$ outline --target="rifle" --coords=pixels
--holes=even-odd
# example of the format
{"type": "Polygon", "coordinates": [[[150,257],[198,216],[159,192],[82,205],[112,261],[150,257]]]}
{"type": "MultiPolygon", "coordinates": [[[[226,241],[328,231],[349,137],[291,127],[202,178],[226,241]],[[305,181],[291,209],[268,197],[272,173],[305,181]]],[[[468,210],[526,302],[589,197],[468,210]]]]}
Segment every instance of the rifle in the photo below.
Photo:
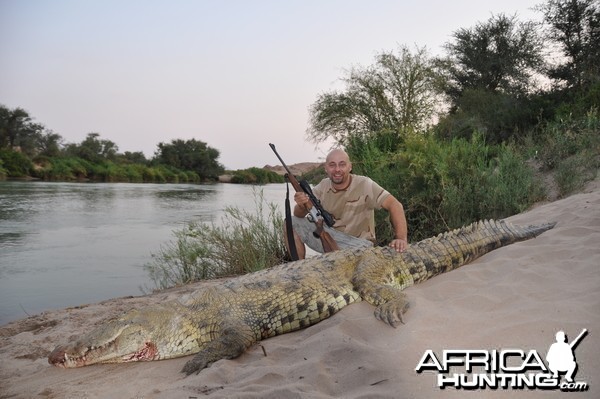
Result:
{"type": "Polygon", "coordinates": [[[588,330],[584,328],[580,334],[573,340],[571,342],[569,345],[572,350],[586,334],[587,334],[588,330]]]}
{"type": "MultiPolygon", "coordinates": [[[[308,219],[315,224],[316,228],[313,234],[316,238],[320,238],[322,244],[325,252],[331,252],[340,248],[330,234],[323,230],[323,221],[329,227],[333,226],[335,221],[331,214],[323,208],[319,200],[314,194],[308,182],[305,180],[298,181],[294,175],[291,172],[277,151],[274,144],[269,143],[269,145],[283,166],[286,171],[286,176],[292,185],[296,192],[303,192],[307,194],[313,206],[311,207],[306,207],[308,214],[308,219]]],[[[288,238],[289,245],[293,245],[293,236],[288,238]]]]}

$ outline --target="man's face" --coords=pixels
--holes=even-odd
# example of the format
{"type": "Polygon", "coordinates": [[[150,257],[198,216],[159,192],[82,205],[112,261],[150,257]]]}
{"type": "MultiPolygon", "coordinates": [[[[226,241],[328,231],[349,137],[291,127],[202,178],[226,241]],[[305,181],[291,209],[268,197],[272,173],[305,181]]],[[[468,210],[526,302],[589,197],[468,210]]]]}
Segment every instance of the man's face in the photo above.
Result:
{"type": "Polygon", "coordinates": [[[347,155],[342,151],[333,151],[328,155],[325,165],[325,170],[327,175],[335,186],[340,186],[340,188],[344,188],[348,181],[350,173],[352,167],[347,155]]]}

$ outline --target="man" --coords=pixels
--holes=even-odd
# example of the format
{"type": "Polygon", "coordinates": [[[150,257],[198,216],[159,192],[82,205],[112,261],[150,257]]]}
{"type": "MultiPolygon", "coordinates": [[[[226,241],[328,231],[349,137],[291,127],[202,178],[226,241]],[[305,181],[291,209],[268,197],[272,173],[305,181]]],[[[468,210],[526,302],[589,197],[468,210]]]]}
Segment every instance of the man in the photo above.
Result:
{"type": "MultiPolygon", "coordinates": [[[[364,176],[355,175],[351,173],[352,165],[346,152],[340,149],[335,149],[328,154],[325,164],[325,171],[328,177],[313,188],[314,195],[321,201],[323,208],[333,215],[336,221],[332,229],[324,227],[341,248],[358,248],[374,246],[375,238],[374,210],[384,208],[389,212],[392,225],[396,236],[388,245],[399,252],[403,252],[408,246],[407,237],[407,225],[402,204],[392,195],[369,178],[364,176]]],[[[304,243],[317,252],[324,252],[320,240],[314,237],[312,233],[316,227],[305,218],[312,204],[305,192],[297,192],[294,196],[295,203],[293,222],[295,243],[299,258],[304,259],[306,251],[304,243]]]]}
{"type": "Polygon", "coordinates": [[[566,378],[567,382],[573,382],[573,376],[576,370],[577,366],[573,352],[573,347],[577,343],[576,339],[571,345],[567,343],[565,333],[562,331],[558,331],[555,336],[556,342],[551,345],[548,351],[546,358],[548,364],[548,368],[552,371],[554,379],[559,377],[559,372],[566,372],[566,378]]]}

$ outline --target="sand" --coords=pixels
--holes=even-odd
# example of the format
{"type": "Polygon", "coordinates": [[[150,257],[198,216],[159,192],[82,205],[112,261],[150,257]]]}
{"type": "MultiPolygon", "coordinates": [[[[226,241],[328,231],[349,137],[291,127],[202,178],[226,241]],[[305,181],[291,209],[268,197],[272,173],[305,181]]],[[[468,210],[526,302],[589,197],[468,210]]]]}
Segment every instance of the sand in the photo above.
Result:
{"type": "MultiPolygon", "coordinates": [[[[0,327],[0,398],[235,398],[322,398],[333,397],[356,398],[460,398],[557,397],[600,398],[600,185],[596,179],[583,193],[540,206],[508,219],[514,223],[531,225],[556,220],[557,226],[536,239],[501,248],[461,268],[405,290],[411,302],[404,324],[394,329],[374,319],[372,307],[366,303],[353,304],[329,319],[305,330],[265,340],[235,360],[221,360],[196,375],[185,377],[179,371],[189,358],[140,363],[101,365],[66,370],[50,366],[45,358],[54,347],[88,331],[107,318],[132,308],[178,296],[181,292],[196,289],[199,284],[144,297],[120,298],[95,304],[44,313],[0,327]],[[588,383],[586,392],[572,393],[534,389],[440,389],[437,385],[438,372],[433,371],[415,372],[424,351],[431,350],[440,355],[444,349],[497,350],[506,349],[536,350],[544,359],[557,331],[564,330],[571,341],[585,327],[589,332],[574,349],[578,366],[576,381],[588,383]]],[[[459,367],[450,372],[461,372],[459,367]]]]}

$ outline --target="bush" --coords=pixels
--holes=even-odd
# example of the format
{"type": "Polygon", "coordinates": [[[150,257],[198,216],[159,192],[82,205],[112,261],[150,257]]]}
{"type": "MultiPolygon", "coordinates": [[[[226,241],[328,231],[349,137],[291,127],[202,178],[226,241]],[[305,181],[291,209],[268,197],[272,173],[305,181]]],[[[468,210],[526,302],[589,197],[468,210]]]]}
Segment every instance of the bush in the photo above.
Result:
{"type": "Polygon", "coordinates": [[[257,184],[257,177],[249,171],[247,170],[240,170],[233,172],[233,175],[231,179],[231,183],[240,184],[257,184]]]}
{"type": "Polygon", "coordinates": [[[192,171],[187,171],[183,173],[187,174],[186,175],[187,179],[188,182],[192,182],[196,183],[200,182],[200,177],[196,172],[192,171]]]}
{"type": "Polygon", "coordinates": [[[136,183],[144,181],[144,171],[147,167],[141,164],[128,164],[123,166],[125,175],[128,182],[136,182],[136,183]]]}
{"type": "Polygon", "coordinates": [[[106,182],[155,182],[159,183],[200,182],[200,176],[195,171],[184,171],[162,164],[149,167],[141,163],[128,162],[126,158],[120,158],[119,163],[111,160],[102,159],[91,162],[77,156],[55,156],[37,155],[32,161],[22,153],[2,148],[0,152],[0,179],[8,177],[20,177],[33,176],[44,180],[57,181],[88,180],[106,182]]]}
{"type": "Polygon", "coordinates": [[[126,169],[113,163],[112,161],[106,161],[102,162],[93,164],[92,169],[89,177],[95,181],[108,182],[119,182],[128,181],[126,169]]]}
{"type": "Polygon", "coordinates": [[[33,164],[29,158],[23,154],[9,149],[2,149],[0,152],[0,159],[2,168],[5,172],[8,177],[23,177],[30,176],[33,169],[33,164]]]}
{"type": "Polygon", "coordinates": [[[191,222],[183,229],[174,233],[175,240],[160,248],[158,254],[152,254],[152,262],[144,266],[157,288],[162,289],[199,280],[243,274],[283,263],[286,253],[283,238],[283,219],[275,204],[266,205],[263,192],[255,192],[255,212],[250,212],[234,207],[226,207],[224,215],[219,224],[199,222],[191,222]],[[265,204],[268,208],[268,212],[265,211],[265,204]]]}
{"type": "Polygon", "coordinates": [[[320,181],[327,177],[324,167],[322,165],[320,166],[315,168],[307,172],[301,176],[301,178],[306,180],[310,183],[314,185],[318,184],[320,181]]]}
{"type": "Polygon", "coordinates": [[[522,98],[509,94],[479,89],[468,89],[462,94],[457,111],[444,116],[439,122],[435,128],[439,136],[447,139],[456,138],[464,138],[468,139],[474,134],[485,134],[487,142],[496,144],[500,143],[521,132],[533,127],[537,122],[538,110],[534,108],[537,104],[533,100],[522,98]]]}
{"type": "Polygon", "coordinates": [[[82,180],[87,179],[93,172],[93,168],[92,164],[80,158],[74,157],[41,157],[36,161],[41,166],[34,171],[34,176],[38,177],[45,180],[58,181],[82,180]]]}
{"type": "Polygon", "coordinates": [[[7,173],[6,169],[3,168],[3,162],[1,156],[0,158],[0,180],[2,180],[6,179],[7,175],[7,173]]]}
{"type": "Polygon", "coordinates": [[[280,183],[284,183],[284,178],[276,173],[262,168],[253,167],[247,169],[234,171],[231,182],[239,184],[257,184],[280,183]]]}
{"type": "Polygon", "coordinates": [[[585,117],[579,118],[566,117],[552,122],[544,123],[540,129],[538,142],[539,150],[538,157],[546,171],[554,171],[560,195],[565,196],[583,188],[585,183],[595,178],[600,167],[600,119],[597,109],[592,108],[585,117]]]}
{"type": "MultiPolygon", "coordinates": [[[[460,139],[441,141],[430,135],[412,135],[406,137],[400,151],[393,153],[385,153],[368,143],[364,143],[364,148],[352,148],[353,166],[356,173],[368,175],[398,198],[404,205],[411,241],[417,241],[480,219],[505,217],[523,210],[542,195],[542,190],[533,177],[533,172],[509,145],[486,145],[481,135],[475,135],[470,140],[460,139]]],[[[393,236],[386,211],[376,211],[376,234],[380,244],[388,243],[393,236]]]]}

